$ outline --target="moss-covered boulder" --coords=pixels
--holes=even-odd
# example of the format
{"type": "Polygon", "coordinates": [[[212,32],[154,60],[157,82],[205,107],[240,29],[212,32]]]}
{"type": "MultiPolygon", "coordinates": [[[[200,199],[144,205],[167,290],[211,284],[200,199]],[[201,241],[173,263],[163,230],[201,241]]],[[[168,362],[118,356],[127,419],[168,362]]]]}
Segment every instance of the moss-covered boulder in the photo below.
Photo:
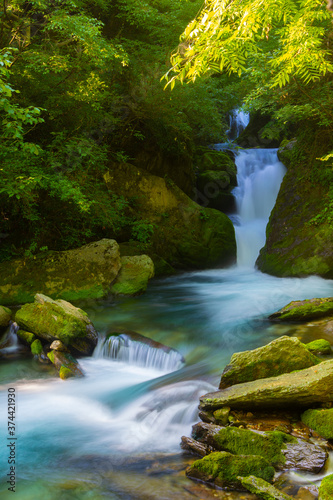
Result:
{"type": "MultiPolygon", "coordinates": [[[[166,276],[171,275],[176,273],[175,269],[164,259],[160,256],[151,251],[149,256],[153,262],[154,266],[154,276],[166,276]]],[[[139,241],[131,240],[131,241],[120,243],[119,245],[121,257],[132,256],[141,256],[143,252],[142,245],[139,241]]]]}
{"type": "Polygon", "coordinates": [[[60,351],[52,350],[47,355],[47,356],[57,370],[61,379],[66,379],[72,377],[83,377],[83,372],[79,365],[78,361],[69,353],[60,351]]]}
{"type": "Polygon", "coordinates": [[[8,327],[10,320],[11,322],[12,313],[10,309],[6,307],[2,306],[0,306],[0,330],[8,327]]]}
{"type": "Polygon", "coordinates": [[[154,275],[154,264],[151,258],[146,255],[139,255],[137,256],[129,256],[121,257],[121,269],[111,289],[112,294],[129,295],[136,295],[144,292],[147,288],[148,282],[154,275]]]}
{"type": "Polygon", "coordinates": [[[146,243],[144,253],[150,256],[157,255],[173,267],[184,268],[202,268],[220,265],[228,265],[234,262],[236,257],[236,245],[233,225],[226,215],[216,210],[201,207],[187,196],[174,184],[163,178],[152,175],[129,164],[118,164],[105,174],[104,178],[109,190],[121,196],[125,191],[128,198],[136,199],[136,211],[139,219],[147,222],[140,225],[136,229],[142,232],[149,228],[150,243],[146,243]]]}
{"type": "Polygon", "coordinates": [[[231,488],[242,489],[240,477],[252,475],[263,479],[269,482],[273,480],[275,470],[263,457],[259,456],[239,455],[237,456],[227,452],[214,452],[205,457],[194,462],[186,471],[186,475],[191,478],[211,483],[223,488],[231,488]]]}
{"type": "Polygon", "coordinates": [[[332,150],[332,135],[328,129],[320,129],[317,123],[310,124],[306,119],[298,128],[297,142],[292,149],[289,160],[289,166],[280,188],[276,203],[271,213],[266,232],[266,242],[257,260],[257,265],[261,271],[280,277],[318,275],[327,278],[333,279],[332,211],[333,206],[332,193],[333,171],[330,161],[319,161],[332,150]]]}
{"type": "Polygon", "coordinates": [[[318,500],[332,500],[333,496],[333,474],[327,475],[329,476],[324,477],[320,485],[319,490],[319,495],[318,500]]]}
{"type": "Polygon", "coordinates": [[[0,302],[7,304],[22,304],[33,301],[36,293],[42,293],[54,298],[61,298],[67,300],[75,300],[89,298],[98,298],[106,296],[110,291],[112,283],[115,279],[121,267],[119,248],[115,240],[104,239],[97,242],[90,243],[78,249],[66,251],[42,253],[33,258],[16,260],[0,264],[0,302]]]}
{"type": "Polygon", "coordinates": [[[333,408],[329,409],[310,409],[304,412],[301,417],[302,422],[326,439],[333,439],[333,408]]]}
{"type": "Polygon", "coordinates": [[[241,478],[240,479],[242,486],[252,493],[256,495],[264,500],[294,500],[290,496],[280,491],[272,485],[266,481],[260,478],[256,477],[252,475],[247,477],[241,478]]]}
{"type": "Polygon", "coordinates": [[[293,337],[283,336],[260,348],[233,354],[230,362],[223,371],[219,388],[223,389],[232,385],[270,377],[310,367],[321,361],[307,349],[298,339],[293,337]]]}
{"type": "Polygon", "coordinates": [[[318,339],[304,345],[307,350],[314,354],[324,355],[328,355],[332,354],[332,348],[330,342],[324,339],[318,339]]]}
{"type": "Polygon", "coordinates": [[[291,405],[294,407],[308,407],[314,404],[333,401],[333,360],[328,360],[309,368],[277,376],[234,385],[225,389],[204,395],[200,399],[200,408],[204,411],[213,411],[228,405],[233,409],[270,408],[287,407],[291,405]]]}
{"type": "Polygon", "coordinates": [[[275,313],[269,316],[269,320],[280,321],[289,321],[293,322],[311,321],[311,320],[329,316],[333,316],[333,296],[328,298],[316,298],[299,301],[293,301],[275,313]]]}
{"type": "Polygon", "coordinates": [[[196,194],[194,198],[200,205],[207,207],[216,209],[226,213],[230,213],[235,212],[236,206],[235,199],[232,193],[234,185],[231,184],[231,180],[229,174],[226,172],[210,171],[209,170],[198,174],[196,186],[196,194]]]}
{"type": "Polygon", "coordinates": [[[92,323],[84,311],[63,300],[54,300],[38,293],[35,298],[35,302],[31,304],[26,304],[16,312],[15,319],[16,323],[23,329],[34,334],[44,341],[51,342],[54,340],[61,340],[66,346],[70,345],[73,349],[78,351],[83,354],[91,354],[94,348],[97,344],[97,333],[92,323]]]}
{"type": "Polygon", "coordinates": [[[37,339],[33,341],[30,346],[31,348],[31,353],[34,355],[40,356],[43,352],[43,347],[41,341],[38,339],[37,339]]]}
{"type": "Polygon", "coordinates": [[[19,329],[17,332],[17,336],[20,342],[25,345],[29,345],[29,346],[36,340],[36,336],[32,333],[19,328],[19,329]]]}

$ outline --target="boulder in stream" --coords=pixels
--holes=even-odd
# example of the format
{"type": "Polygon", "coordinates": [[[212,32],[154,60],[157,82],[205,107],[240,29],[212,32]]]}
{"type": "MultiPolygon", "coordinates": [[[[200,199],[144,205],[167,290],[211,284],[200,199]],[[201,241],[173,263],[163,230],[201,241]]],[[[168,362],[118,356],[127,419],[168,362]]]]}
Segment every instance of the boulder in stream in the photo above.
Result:
{"type": "Polygon", "coordinates": [[[127,256],[121,257],[121,269],[115,281],[112,286],[111,291],[113,294],[120,295],[136,295],[144,292],[147,288],[148,282],[154,275],[154,264],[151,258],[146,255],[137,255],[135,256],[127,256]]]}
{"type": "Polygon", "coordinates": [[[320,403],[333,401],[333,360],[328,360],[306,369],[273,377],[248,382],[235,385],[222,390],[207,394],[200,398],[200,409],[206,411],[210,411],[227,406],[236,409],[267,408],[275,408],[291,406],[296,407],[302,407],[320,403]]]}
{"type": "Polygon", "coordinates": [[[304,412],[301,416],[302,421],[309,427],[315,431],[321,436],[326,439],[333,439],[333,408],[328,409],[309,409],[304,412]]]}
{"type": "Polygon", "coordinates": [[[48,358],[52,362],[59,373],[60,378],[64,380],[71,377],[83,377],[83,372],[79,365],[78,361],[70,354],[62,351],[53,350],[47,354],[48,358]]]}
{"type": "Polygon", "coordinates": [[[16,312],[15,319],[16,323],[23,329],[34,334],[38,338],[45,342],[52,342],[55,340],[61,340],[66,346],[70,346],[73,350],[86,355],[91,354],[97,344],[97,333],[92,323],[84,311],[63,300],[54,300],[42,294],[35,295],[35,302],[31,304],[26,304],[16,312]]]}
{"type": "Polygon", "coordinates": [[[76,300],[90,298],[100,298],[106,296],[110,291],[112,283],[118,274],[121,264],[118,244],[115,240],[103,239],[96,242],[90,243],[77,249],[65,251],[42,253],[30,259],[21,259],[0,263],[0,301],[4,304],[22,304],[33,301],[36,293],[42,293],[54,298],[59,298],[67,300],[76,300]]]}
{"type": "Polygon", "coordinates": [[[250,455],[236,455],[226,452],[214,452],[205,457],[194,462],[186,471],[186,475],[191,478],[211,483],[219,487],[228,488],[243,489],[240,478],[246,476],[253,475],[269,482],[273,480],[275,470],[263,457],[250,455]]]}
{"type": "Polygon", "coordinates": [[[264,500],[294,500],[290,496],[282,492],[266,481],[260,478],[251,475],[243,478],[239,478],[243,487],[245,487],[249,492],[256,494],[260,498],[264,500]]]}
{"type": "Polygon", "coordinates": [[[329,341],[324,339],[318,339],[305,344],[305,348],[307,349],[314,354],[319,355],[328,355],[332,354],[332,349],[331,345],[329,341]]]}
{"type": "Polygon", "coordinates": [[[232,355],[230,362],[223,371],[219,388],[223,389],[232,385],[270,377],[310,367],[319,363],[321,361],[307,349],[297,338],[293,337],[283,336],[262,347],[253,350],[236,353],[232,355]]]}
{"type": "Polygon", "coordinates": [[[305,322],[324,317],[333,316],[333,297],[329,297],[327,298],[316,298],[291,302],[278,311],[269,316],[269,319],[275,321],[305,322]]]}

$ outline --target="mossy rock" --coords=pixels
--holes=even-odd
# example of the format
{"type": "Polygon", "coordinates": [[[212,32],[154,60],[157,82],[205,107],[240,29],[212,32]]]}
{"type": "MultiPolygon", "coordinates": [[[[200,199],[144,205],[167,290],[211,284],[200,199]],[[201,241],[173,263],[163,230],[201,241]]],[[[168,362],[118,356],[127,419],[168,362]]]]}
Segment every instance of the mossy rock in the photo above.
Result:
{"type": "MultiPolygon", "coordinates": [[[[148,252],[149,250],[149,245],[136,241],[132,240],[131,241],[120,243],[119,246],[121,257],[130,256],[138,256],[144,254],[148,247],[148,252]]],[[[164,259],[155,253],[153,252],[149,252],[149,257],[151,258],[154,264],[155,277],[162,276],[168,276],[176,273],[175,269],[164,259]]]]}
{"type": "Polygon", "coordinates": [[[319,339],[308,343],[304,345],[306,349],[310,351],[312,353],[318,355],[316,354],[328,355],[332,354],[332,350],[330,342],[324,339],[319,339]]]}
{"type": "Polygon", "coordinates": [[[186,475],[191,478],[200,480],[211,483],[223,488],[243,489],[239,477],[253,475],[261,478],[269,482],[273,480],[275,470],[263,457],[250,455],[239,455],[237,456],[227,452],[213,452],[207,456],[194,462],[186,471],[186,475]]]}
{"type": "Polygon", "coordinates": [[[214,421],[218,424],[220,425],[224,425],[224,426],[228,424],[229,418],[230,408],[226,407],[217,410],[213,412],[214,421]]]}
{"type": "Polygon", "coordinates": [[[224,151],[219,151],[214,149],[202,147],[197,150],[195,157],[195,166],[201,174],[202,173],[208,171],[225,172],[229,175],[232,185],[237,185],[237,169],[234,160],[234,156],[231,152],[232,157],[228,153],[224,151]]]}
{"type": "Polygon", "coordinates": [[[319,490],[319,495],[318,500],[332,500],[333,496],[333,474],[331,474],[323,478],[320,485],[319,490]]]}
{"type": "Polygon", "coordinates": [[[11,310],[9,308],[2,306],[0,306],[0,329],[7,328],[11,320],[12,314],[11,310]]]}
{"type": "MultiPolygon", "coordinates": [[[[48,342],[55,340],[61,340],[66,346],[70,345],[76,348],[80,346],[80,341],[87,341],[88,346],[83,345],[91,352],[97,343],[97,333],[87,315],[84,311],[63,300],[55,300],[37,293],[34,304],[26,304],[16,312],[15,320],[19,326],[23,329],[33,333],[38,337],[48,342]]],[[[85,349],[84,353],[90,354],[85,349]]]]}
{"type": "Polygon", "coordinates": [[[62,365],[59,371],[59,377],[63,380],[65,380],[71,377],[74,377],[75,375],[73,371],[69,368],[66,366],[62,365]]]}
{"type": "Polygon", "coordinates": [[[326,439],[333,439],[333,408],[331,409],[310,409],[304,412],[301,416],[302,422],[326,439]]]}
{"type": "Polygon", "coordinates": [[[199,174],[197,178],[196,188],[195,201],[206,207],[218,209],[220,211],[229,213],[234,212],[236,207],[235,199],[232,193],[232,190],[236,183],[232,180],[227,172],[221,171],[212,171],[208,170],[199,174]]]}
{"type": "Polygon", "coordinates": [[[307,322],[312,320],[329,316],[333,316],[333,296],[328,298],[316,298],[299,301],[293,301],[275,313],[269,316],[269,320],[279,321],[302,322],[307,322]]]}
{"type": "Polygon", "coordinates": [[[32,342],[30,348],[31,346],[31,353],[34,355],[38,355],[38,356],[42,354],[43,350],[43,348],[42,344],[39,339],[37,339],[32,342]]]}
{"type": "Polygon", "coordinates": [[[146,244],[145,253],[150,256],[157,255],[174,268],[204,268],[216,266],[226,266],[235,262],[236,256],[236,244],[234,228],[229,218],[224,214],[216,210],[201,207],[187,196],[176,186],[165,179],[153,175],[130,164],[118,164],[103,176],[106,183],[111,191],[122,196],[125,190],[128,198],[135,198],[137,217],[153,227],[154,231],[150,238],[150,242],[146,244]]]}
{"type": "Polygon", "coordinates": [[[19,339],[22,343],[26,345],[30,345],[36,340],[36,336],[32,333],[24,330],[20,328],[17,332],[17,335],[19,339]]]}
{"type": "Polygon", "coordinates": [[[252,475],[247,477],[241,478],[240,479],[242,486],[252,493],[256,495],[264,500],[294,500],[290,496],[280,491],[272,485],[266,481],[260,478],[256,477],[252,475]]]}
{"type": "Polygon", "coordinates": [[[36,293],[42,293],[54,298],[61,298],[67,300],[78,300],[104,297],[109,294],[111,286],[119,271],[121,264],[118,243],[114,240],[104,239],[72,250],[57,252],[40,253],[33,258],[16,260],[0,263],[0,301],[5,304],[24,304],[33,301],[36,293]]]}
{"type": "Polygon", "coordinates": [[[111,293],[119,295],[135,295],[143,293],[147,288],[148,282],[154,275],[154,264],[151,258],[146,255],[139,255],[137,256],[129,256],[121,257],[121,269],[111,289],[111,293]]]}
{"type": "Polygon", "coordinates": [[[225,427],[213,434],[211,434],[208,440],[208,444],[218,450],[225,451],[238,455],[258,455],[263,457],[272,465],[282,467],[286,460],[284,455],[281,450],[285,447],[285,443],[296,442],[296,439],[289,435],[279,431],[274,431],[263,433],[259,433],[246,429],[241,429],[237,427],[225,427]]]}
{"type": "Polygon", "coordinates": [[[223,389],[232,385],[275,376],[285,373],[289,373],[295,370],[300,370],[317,364],[321,361],[306,348],[298,339],[293,337],[283,336],[262,347],[252,350],[233,354],[229,363],[223,371],[219,388],[223,389]]]}
{"type": "Polygon", "coordinates": [[[77,360],[70,354],[66,352],[60,351],[53,351],[48,352],[47,356],[57,370],[59,374],[60,378],[65,379],[72,377],[83,377],[83,372],[77,360]]]}

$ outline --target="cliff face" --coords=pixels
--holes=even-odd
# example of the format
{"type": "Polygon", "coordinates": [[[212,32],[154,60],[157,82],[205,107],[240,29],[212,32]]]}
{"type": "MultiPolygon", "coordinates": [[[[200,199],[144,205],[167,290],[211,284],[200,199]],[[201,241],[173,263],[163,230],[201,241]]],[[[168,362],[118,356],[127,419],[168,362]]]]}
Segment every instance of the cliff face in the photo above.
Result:
{"type": "Polygon", "coordinates": [[[276,204],[271,214],[266,233],[266,243],[261,251],[256,264],[261,271],[278,276],[305,276],[315,274],[328,278],[333,278],[333,180],[332,157],[325,161],[318,160],[333,149],[332,138],[328,131],[317,129],[313,126],[308,125],[299,132],[298,138],[290,143],[290,148],[286,145],[279,150],[279,156],[288,168],[279,192],[276,204]]]}

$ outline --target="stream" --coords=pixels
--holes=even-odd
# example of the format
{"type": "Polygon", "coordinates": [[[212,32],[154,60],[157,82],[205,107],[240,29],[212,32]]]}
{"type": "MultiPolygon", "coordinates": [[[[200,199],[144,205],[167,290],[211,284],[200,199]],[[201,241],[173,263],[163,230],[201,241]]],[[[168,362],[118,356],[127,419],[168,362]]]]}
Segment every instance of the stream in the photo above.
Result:
{"type": "MultiPolygon", "coordinates": [[[[232,353],[259,347],[282,335],[296,335],[304,342],[315,339],[319,334],[315,328],[271,324],[266,317],[292,300],[332,295],[333,282],[314,276],[306,278],[278,278],[258,272],[253,265],[265,240],[265,228],[286,168],[278,161],[275,149],[242,150],[237,156],[238,186],[235,190],[237,213],[232,216],[237,236],[238,262],[233,268],[186,273],[163,279],[152,280],[145,295],[126,299],[90,301],[82,304],[100,334],[100,342],[93,356],[79,360],[85,374],[84,378],[61,381],[46,367],[40,366],[35,360],[3,361],[0,366],[0,424],[1,446],[0,451],[1,499],[12,498],[6,484],[8,469],[6,403],[8,387],[15,388],[17,395],[17,484],[15,498],[19,500],[88,499],[152,499],[222,498],[237,499],[248,497],[236,492],[220,492],[214,496],[204,496],[204,490],[196,493],[199,486],[186,478],[182,469],[192,458],[183,456],[179,445],[181,436],[191,434],[191,426],[198,421],[197,405],[200,395],[217,389],[220,376],[232,353]],[[175,349],[180,353],[160,351],[131,342],[118,354],[120,348],[104,349],[102,344],[108,329],[116,327],[133,330],[175,349]]],[[[301,479],[296,475],[291,481],[312,482],[315,478],[301,479]]]]}

